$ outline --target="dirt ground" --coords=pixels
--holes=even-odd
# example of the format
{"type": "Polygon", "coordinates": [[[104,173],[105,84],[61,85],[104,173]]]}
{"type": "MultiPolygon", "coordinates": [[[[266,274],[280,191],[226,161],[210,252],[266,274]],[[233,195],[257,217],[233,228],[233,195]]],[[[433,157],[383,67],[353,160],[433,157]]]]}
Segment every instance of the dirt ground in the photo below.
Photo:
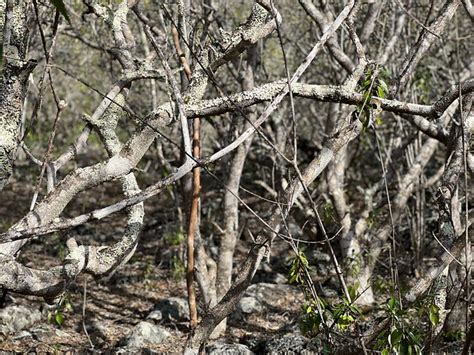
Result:
{"type": "MultiPolygon", "coordinates": [[[[135,325],[144,320],[158,302],[169,297],[186,297],[186,286],[184,274],[169,262],[182,252],[182,247],[170,245],[166,237],[173,229],[176,222],[167,204],[158,198],[147,201],[145,225],[138,248],[131,260],[108,281],[94,280],[90,275],[81,275],[68,286],[62,308],[63,322],[59,327],[54,321],[55,306],[48,306],[42,298],[7,293],[5,307],[12,304],[21,305],[42,311],[42,319],[24,331],[0,339],[0,351],[26,353],[30,352],[45,353],[86,352],[94,351],[105,352],[114,352],[120,341],[135,325]]],[[[71,232],[43,236],[29,244],[22,253],[19,260],[29,266],[42,269],[59,264],[65,253],[65,240],[72,235],[82,244],[111,244],[119,238],[124,226],[124,216],[118,215],[100,222],[76,228],[71,232]]],[[[265,315],[252,315],[243,322],[239,318],[231,317],[225,339],[219,340],[232,343],[251,337],[253,342],[266,339],[284,331],[288,325],[296,322],[303,297],[302,292],[295,287],[293,292],[273,302],[271,312],[265,315]]],[[[4,230],[23,215],[31,194],[18,184],[14,182],[1,198],[0,209],[4,230]]],[[[172,335],[164,343],[149,349],[160,352],[181,352],[189,331],[187,322],[162,324],[172,335]]],[[[71,214],[87,210],[92,203],[90,196],[81,196],[68,210],[71,214]]],[[[100,194],[104,204],[117,192],[111,184],[100,194]]],[[[245,248],[238,248],[236,260],[242,260],[245,254],[245,248]]]]}

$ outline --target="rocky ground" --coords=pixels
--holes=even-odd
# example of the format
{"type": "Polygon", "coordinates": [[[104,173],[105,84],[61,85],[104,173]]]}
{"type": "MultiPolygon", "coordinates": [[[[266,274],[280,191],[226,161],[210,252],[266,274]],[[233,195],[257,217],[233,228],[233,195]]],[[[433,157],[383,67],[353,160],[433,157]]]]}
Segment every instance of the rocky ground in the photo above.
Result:
{"type": "MultiPolygon", "coordinates": [[[[147,216],[139,247],[129,262],[108,280],[96,280],[87,275],[81,275],[67,287],[64,297],[55,305],[49,306],[40,298],[8,293],[0,310],[0,352],[35,353],[61,353],[68,352],[91,353],[181,353],[189,332],[184,269],[181,261],[184,252],[182,235],[176,232],[176,220],[173,205],[166,205],[166,200],[151,199],[146,205],[147,216]]],[[[273,246],[269,262],[264,262],[254,278],[254,283],[248,290],[229,319],[225,336],[206,345],[206,353],[213,354],[289,353],[298,354],[321,353],[322,349],[317,340],[304,337],[298,327],[305,298],[300,287],[286,284],[291,254],[286,243],[278,241],[273,246]]],[[[65,256],[65,240],[73,234],[79,243],[110,245],[119,239],[123,230],[123,215],[117,215],[99,223],[81,226],[66,234],[52,234],[31,242],[18,259],[28,266],[45,269],[53,265],[58,265],[65,256]]],[[[329,256],[320,249],[305,250],[315,286],[327,302],[338,299],[338,285],[329,256]]],[[[30,192],[26,193],[15,183],[0,198],[0,212],[4,231],[25,213],[20,206],[28,206],[30,192]]],[[[66,213],[75,214],[89,210],[96,202],[80,196],[66,213]]],[[[249,248],[243,240],[236,250],[236,264],[240,264],[249,248]]],[[[99,192],[102,204],[108,204],[108,196],[118,195],[111,185],[110,190],[99,192]]],[[[363,324],[374,324],[375,311],[362,315],[363,324]]],[[[338,342],[348,344],[343,336],[338,342]]],[[[379,295],[383,300],[388,295],[379,295]]],[[[454,348],[460,350],[461,343],[454,348]]]]}
{"type": "MultiPolygon", "coordinates": [[[[0,351],[26,353],[32,351],[41,353],[86,352],[114,352],[131,353],[147,349],[156,352],[181,352],[189,331],[185,281],[182,266],[178,261],[184,250],[177,244],[174,223],[162,201],[150,201],[147,205],[147,217],[141,241],[135,254],[129,262],[109,280],[95,280],[87,275],[82,275],[69,285],[60,304],[50,306],[41,298],[8,293],[0,313],[0,351]]],[[[217,354],[232,353],[247,354],[252,352],[296,350],[310,349],[309,339],[303,337],[298,329],[297,323],[304,297],[301,290],[286,283],[287,263],[285,259],[284,245],[276,245],[270,264],[264,264],[255,277],[255,281],[229,320],[229,326],[225,337],[208,344],[207,352],[217,354]]],[[[71,235],[53,234],[31,242],[18,259],[30,267],[45,269],[60,262],[65,255],[65,239],[71,235]]],[[[99,224],[82,226],[72,232],[80,244],[110,244],[119,238],[123,227],[123,216],[119,215],[99,224]]],[[[21,186],[14,184],[1,198],[0,211],[5,229],[25,213],[20,207],[27,205],[30,193],[20,192],[21,186]]],[[[70,211],[87,210],[89,201],[85,197],[75,202],[70,211]]],[[[237,262],[245,256],[246,248],[242,246],[237,252],[237,262]]],[[[103,196],[114,195],[112,191],[106,191],[103,196]]]]}
{"type": "MultiPolygon", "coordinates": [[[[185,295],[185,282],[183,278],[175,275],[167,268],[146,261],[150,259],[139,250],[132,260],[108,282],[98,282],[87,276],[81,276],[70,286],[60,306],[49,306],[40,298],[8,294],[4,307],[0,311],[0,350],[15,352],[46,352],[87,351],[132,353],[146,349],[157,352],[181,352],[188,333],[188,310],[185,295]]],[[[266,273],[262,271],[257,278],[258,283],[252,284],[229,321],[226,337],[208,345],[207,352],[213,354],[237,353],[242,354],[265,351],[303,350],[310,347],[308,339],[303,337],[296,326],[304,297],[299,289],[286,283],[286,277],[278,273],[266,273]]],[[[35,262],[45,265],[57,262],[53,256],[36,256],[35,262]]],[[[33,256],[31,249],[22,256],[25,260],[33,256]]]]}

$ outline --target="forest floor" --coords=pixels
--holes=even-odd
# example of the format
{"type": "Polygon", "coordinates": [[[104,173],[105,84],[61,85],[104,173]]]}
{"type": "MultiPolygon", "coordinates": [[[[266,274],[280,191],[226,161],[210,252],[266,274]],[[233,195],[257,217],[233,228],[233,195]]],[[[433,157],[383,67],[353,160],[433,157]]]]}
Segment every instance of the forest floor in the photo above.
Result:
{"type": "MultiPolygon", "coordinates": [[[[170,297],[186,298],[186,284],[182,265],[177,261],[184,250],[182,246],[176,246],[176,238],[180,238],[174,228],[176,221],[167,222],[169,209],[150,199],[146,205],[147,216],[139,245],[133,257],[107,281],[95,280],[90,275],[81,275],[69,284],[60,306],[54,305],[50,306],[40,297],[26,296],[8,293],[3,307],[22,305],[33,312],[41,312],[41,318],[21,331],[4,336],[0,335],[0,351],[24,353],[33,351],[42,353],[85,352],[95,351],[104,352],[114,352],[121,340],[140,322],[145,320],[157,303],[170,297]],[[55,316],[58,309],[63,321],[58,325],[55,316]]],[[[230,318],[226,335],[218,342],[237,343],[249,337],[253,343],[262,341],[286,331],[289,325],[296,323],[304,296],[297,287],[285,285],[284,294],[278,292],[267,300],[271,311],[265,314],[247,315],[244,323],[239,316],[230,318]]],[[[124,227],[123,216],[118,215],[99,223],[79,227],[68,233],[57,233],[39,238],[26,246],[19,259],[25,265],[40,269],[56,266],[65,255],[65,240],[73,235],[80,244],[111,244],[119,239],[124,227]]],[[[32,193],[19,184],[14,184],[1,196],[0,211],[5,229],[25,213],[32,193]]],[[[149,348],[154,351],[163,352],[181,352],[189,332],[188,321],[172,322],[160,322],[172,334],[162,343],[149,348]]],[[[84,196],[75,201],[68,213],[88,210],[88,197],[84,196]]],[[[108,186],[109,190],[100,196],[105,204],[108,200],[107,195],[113,196],[116,192],[112,186],[108,186]]],[[[245,255],[245,248],[238,248],[236,260],[242,260],[245,255]]]]}
{"type": "MultiPolygon", "coordinates": [[[[0,352],[35,353],[94,352],[116,353],[123,345],[123,339],[142,321],[152,321],[147,318],[160,302],[171,297],[186,299],[186,286],[182,259],[184,254],[183,235],[177,232],[176,206],[168,196],[158,196],[145,202],[146,217],[142,235],[134,256],[108,280],[95,280],[91,276],[82,274],[68,285],[61,304],[49,306],[42,298],[8,293],[3,308],[23,305],[28,312],[37,315],[35,320],[18,331],[2,336],[0,324],[0,352]]],[[[226,334],[217,342],[232,344],[237,343],[244,344],[257,353],[270,339],[278,339],[287,334],[299,334],[298,325],[305,299],[301,288],[286,284],[289,267],[289,253],[287,244],[278,241],[273,247],[269,263],[264,262],[253,282],[262,287],[264,308],[257,312],[240,313],[236,311],[229,318],[226,334]]],[[[99,222],[80,226],[71,231],[42,236],[28,244],[18,259],[27,266],[44,269],[60,264],[66,255],[65,242],[72,235],[81,244],[110,245],[119,240],[124,229],[125,213],[120,213],[99,222]]],[[[33,191],[25,191],[25,184],[13,181],[0,197],[1,230],[5,230],[25,214],[28,208],[33,191]]],[[[65,212],[65,216],[73,216],[98,208],[97,200],[104,206],[122,197],[116,185],[110,183],[77,198],[65,212]]],[[[171,334],[160,343],[148,347],[152,352],[181,353],[189,332],[189,325],[186,319],[175,321],[162,319],[153,321],[171,334]]],[[[245,257],[248,249],[245,241],[241,241],[236,250],[235,269],[245,257]]],[[[333,292],[333,297],[337,297],[335,290],[338,286],[334,285],[335,275],[326,275],[324,289],[333,292]]],[[[365,324],[373,324],[377,314],[376,310],[362,315],[365,324]]],[[[448,353],[459,353],[462,343],[458,341],[445,347],[448,353]]],[[[328,255],[323,253],[316,256],[320,268],[324,257],[328,265],[325,270],[332,270],[328,255]]],[[[203,235],[212,239],[212,226],[202,225],[203,235]]],[[[388,299],[386,293],[379,298],[388,299]]],[[[202,304],[198,312],[203,313],[202,304]]],[[[332,296],[325,296],[326,301],[332,296]]]]}

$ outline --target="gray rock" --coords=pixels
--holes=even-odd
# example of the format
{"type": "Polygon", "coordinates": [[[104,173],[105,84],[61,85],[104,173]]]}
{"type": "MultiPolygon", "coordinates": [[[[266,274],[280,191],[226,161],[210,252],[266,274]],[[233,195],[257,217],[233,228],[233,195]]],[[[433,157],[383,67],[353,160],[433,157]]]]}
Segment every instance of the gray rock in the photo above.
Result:
{"type": "Polygon", "coordinates": [[[29,329],[30,333],[31,332],[35,339],[42,339],[46,337],[50,336],[51,330],[51,329],[50,325],[45,322],[44,321],[42,325],[41,322],[39,325],[33,328],[29,329]]]}
{"type": "Polygon", "coordinates": [[[310,251],[306,252],[306,255],[308,260],[310,264],[315,264],[324,262],[326,263],[330,263],[331,259],[330,255],[320,251],[317,249],[315,249],[310,251]]]}
{"type": "Polygon", "coordinates": [[[10,334],[14,334],[22,330],[31,326],[35,323],[41,320],[42,316],[40,311],[35,309],[28,308],[24,306],[20,305],[13,305],[0,310],[0,334],[6,335],[10,334]]]}
{"type": "Polygon", "coordinates": [[[128,335],[120,341],[120,344],[129,349],[140,349],[145,347],[149,345],[159,344],[172,335],[167,330],[160,326],[147,322],[143,321],[136,325],[128,335]]]}
{"type": "Polygon", "coordinates": [[[25,330],[23,330],[21,331],[12,338],[16,340],[17,340],[26,338],[34,336],[29,332],[25,330]]]}
{"type": "Polygon", "coordinates": [[[145,318],[148,320],[152,320],[150,321],[158,322],[162,320],[163,318],[162,312],[158,310],[154,310],[145,318]]]}
{"type": "Polygon", "coordinates": [[[324,298],[338,298],[338,293],[334,289],[326,287],[322,287],[322,294],[324,298]]]}
{"type": "Polygon", "coordinates": [[[254,278],[255,282],[260,283],[267,283],[282,284],[286,284],[287,282],[287,278],[286,276],[279,273],[271,272],[267,272],[262,270],[258,270],[254,278]]]}
{"type": "Polygon", "coordinates": [[[271,276],[270,281],[276,284],[286,284],[287,282],[287,278],[286,276],[279,273],[275,273],[277,274],[272,274],[272,278],[271,276]]]}
{"type": "Polygon", "coordinates": [[[273,306],[277,306],[278,302],[279,304],[285,296],[291,295],[295,296],[300,294],[297,288],[287,284],[281,284],[265,283],[261,283],[253,284],[247,290],[244,295],[244,297],[251,297],[255,298],[263,304],[269,304],[273,306]]]}
{"type": "Polygon", "coordinates": [[[281,311],[286,310],[287,302],[291,302],[294,300],[303,298],[302,292],[293,286],[286,284],[278,284],[261,282],[250,286],[246,291],[236,307],[236,311],[233,315],[233,318],[237,320],[242,320],[246,315],[262,313],[268,310],[280,309],[281,311]]]}
{"type": "Polygon", "coordinates": [[[270,273],[272,272],[272,268],[271,265],[265,262],[263,262],[258,266],[258,270],[261,271],[265,272],[266,273],[270,273]]]}
{"type": "Polygon", "coordinates": [[[246,314],[259,313],[263,311],[264,310],[264,306],[262,304],[257,298],[253,297],[243,297],[239,302],[236,307],[237,311],[246,314]]]}
{"type": "Polygon", "coordinates": [[[211,345],[206,348],[206,353],[210,355],[250,355],[254,354],[248,347],[242,344],[235,344],[219,343],[211,345]]]}
{"type": "Polygon", "coordinates": [[[185,321],[189,319],[189,310],[187,301],[185,299],[174,297],[170,297],[172,298],[165,299],[159,302],[155,307],[155,311],[160,311],[162,315],[163,320],[171,322],[181,321],[185,321]]]}
{"type": "Polygon", "coordinates": [[[295,334],[285,334],[287,335],[275,337],[268,341],[265,346],[265,354],[290,354],[288,355],[297,354],[303,354],[307,355],[312,354],[316,354],[316,349],[311,346],[308,339],[301,335],[295,334]]]}

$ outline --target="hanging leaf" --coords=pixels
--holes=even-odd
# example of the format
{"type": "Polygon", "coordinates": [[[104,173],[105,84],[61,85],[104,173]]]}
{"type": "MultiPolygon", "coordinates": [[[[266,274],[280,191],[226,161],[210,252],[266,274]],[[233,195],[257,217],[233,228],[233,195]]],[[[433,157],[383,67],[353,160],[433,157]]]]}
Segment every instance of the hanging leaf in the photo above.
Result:
{"type": "Polygon", "coordinates": [[[432,325],[434,326],[438,325],[440,320],[439,317],[439,307],[433,304],[431,304],[429,310],[429,318],[432,325]]]}
{"type": "MultiPolygon", "coordinates": [[[[388,92],[388,86],[386,82],[382,79],[379,78],[378,81],[378,86],[383,93],[384,97],[388,92]]],[[[381,97],[380,95],[379,97],[381,97]]]]}
{"type": "Polygon", "coordinates": [[[380,85],[378,86],[377,87],[377,97],[381,98],[385,98],[385,93],[382,87],[380,85]]]}
{"type": "Polygon", "coordinates": [[[64,4],[63,0],[50,0],[50,1],[52,4],[62,16],[66,19],[69,24],[71,24],[71,22],[68,13],[64,4]]]}
{"type": "Polygon", "coordinates": [[[387,303],[389,310],[394,310],[396,306],[396,301],[392,296],[388,301],[387,303]]]}
{"type": "Polygon", "coordinates": [[[61,311],[57,310],[55,314],[55,319],[54,317],[55,323],[59,326],[61,326],[63,322],[64,319],[61,311]]]}

